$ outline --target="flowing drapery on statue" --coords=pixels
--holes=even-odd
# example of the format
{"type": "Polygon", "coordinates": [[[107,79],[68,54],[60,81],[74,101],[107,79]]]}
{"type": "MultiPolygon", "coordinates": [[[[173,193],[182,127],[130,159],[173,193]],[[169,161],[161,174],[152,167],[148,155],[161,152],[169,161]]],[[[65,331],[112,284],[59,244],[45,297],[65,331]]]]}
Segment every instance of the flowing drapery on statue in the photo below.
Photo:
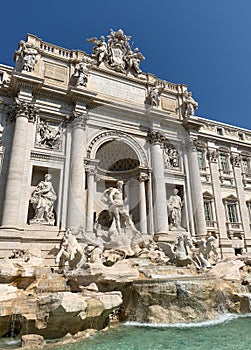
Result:
{"type": "Polygon", "coordinates": [[[32,204],[35,211],[35,216],[30,220],[30,224],[41,224],[54,225],[55,221],[53,210],[53,205],[57,197],[51,181],[52,176],[46,173],[44,181],[40,181],[33,192],[30,201],[32,204]]]}

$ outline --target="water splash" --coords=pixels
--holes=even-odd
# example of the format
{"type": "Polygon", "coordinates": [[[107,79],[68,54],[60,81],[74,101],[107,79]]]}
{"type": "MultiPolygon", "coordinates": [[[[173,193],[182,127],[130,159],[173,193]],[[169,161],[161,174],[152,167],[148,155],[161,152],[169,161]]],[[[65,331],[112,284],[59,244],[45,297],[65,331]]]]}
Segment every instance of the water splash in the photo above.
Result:
{"type": "Polygon", "coordinates": [[[205,327],[212,326],[228,322],[234,319],[240,318],[243,317],[251,317],[251,313],[243,315],[244,314],[233,314],[228,313],[221,315],[219,318],[211,320],[201,321],[203,322],[187,323],[177,323],[171,324],[153,323],[149,323],[131,322],[127,322],[123,325],[128,326],[146,327],[157,328],[180,328],[205,327]]]}

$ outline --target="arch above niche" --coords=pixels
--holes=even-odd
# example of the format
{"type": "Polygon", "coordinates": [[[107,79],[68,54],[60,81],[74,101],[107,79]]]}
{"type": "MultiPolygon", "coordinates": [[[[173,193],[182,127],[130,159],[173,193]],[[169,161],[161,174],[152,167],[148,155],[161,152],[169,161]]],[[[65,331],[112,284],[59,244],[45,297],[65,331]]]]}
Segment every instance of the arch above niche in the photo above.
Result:
{"type": "Polygon", "coordinates": [[[122,141],[115,139],[102,144],[96,153],[96,159],[99,159],[98,167],[104,170],[109,171],[128,171],[139,167],[140,163],[137,156],[135,152],[129,145],[122,141]]]}
{"type": "Polygon", "coordinates": [[[109,130],[107,131],[103,131],[98,134],[93,138],[88,147],[87,152],[87,158],[90,159],[95,159],[98,151],[101,147],[103,145],[112,141],[122,142],[129,146],[133,151],[137,157],[137,158],[139,162],[139,166],[144,167],[148,167],[148,163],[146,155],[143,149],[139,143],[131,136],[127,134],[120,131],[113,130],[109,130]]]}

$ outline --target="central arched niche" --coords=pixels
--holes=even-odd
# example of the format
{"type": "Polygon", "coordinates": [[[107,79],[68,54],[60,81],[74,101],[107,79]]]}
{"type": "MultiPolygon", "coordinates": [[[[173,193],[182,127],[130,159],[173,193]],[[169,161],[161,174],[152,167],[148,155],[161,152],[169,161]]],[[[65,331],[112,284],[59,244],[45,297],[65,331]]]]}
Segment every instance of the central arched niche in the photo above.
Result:
{"type": "Polygon", "coordinates": [[[105,143],[99,148],[96,154],[96,159],[100,160],[99,164],[99,168],[106,171],[111,172],[123,172],[131,170],[137,168],[140,164],[137,156],[134,150],[128,145],[122,141],[113,140],[105,143]]]}
{"type": "Polygon", "coordinates": [[[136,226],[138,226],[139,220],[139,197],[138,180],[140,162],[136,153],[127,143],[122,140],[113,139],[115,140],[110,140],[102,144],[98,149],[96,153],[95,159],[99,160],[98,167],[98,172],[101,176],[97,184],[97,200],[96,205],[97,214],[104,209],[104,205],[101,200],[101,195],[106,188],[116,186],[117,180],[121,179],[125,182],[124,191],[124,196],[125,204],[128,208],[131,216],[136,226]]]}

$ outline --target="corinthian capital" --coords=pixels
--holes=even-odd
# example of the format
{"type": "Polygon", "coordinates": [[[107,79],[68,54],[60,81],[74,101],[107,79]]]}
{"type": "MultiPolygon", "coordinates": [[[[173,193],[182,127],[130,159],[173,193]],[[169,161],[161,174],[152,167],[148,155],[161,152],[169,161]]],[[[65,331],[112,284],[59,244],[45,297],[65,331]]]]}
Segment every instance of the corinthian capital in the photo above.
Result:
{"type": "Polygon", "coordinates": [[[88,121],[89,117],[86,112],[79,112],[73,111],[72,116],[69,118],[69,122],[71,122],[74,128],[75,127],[81,128],[85,129],[88,121]]]}
{"type": "Polygon", "coordinates": [[[14,120],[19,117],[24,117],[28,119],[28,121],[33,123],[35,122],[38,115],[39,110],[33,103],[29,103],[21,100],[17,98],[16,97],[15,102],[11,115],[11,120],[14,120]]]}
{"type": "Polygon", "coordinates": [[[154,145],[156,144],[160,144],[160,145],[164,144],[165,140],[165,138],[162,134],[157,131],[151,130],[149,130],[147,136],[147,141],[154,145]]]}
{"type": "Polygon", "coordinates": [[[219,155],[217,151],[218,150],[208,150],[207,155],[208,161],[211,163],[216,163],[218,159],[219,155]]]}
{"type": "Polygon", "coordinates": [[[232,154],[231,157],[231,162],[234,167],[240,167],[241,165],[241,158],[240,154],[232,154]]]}

